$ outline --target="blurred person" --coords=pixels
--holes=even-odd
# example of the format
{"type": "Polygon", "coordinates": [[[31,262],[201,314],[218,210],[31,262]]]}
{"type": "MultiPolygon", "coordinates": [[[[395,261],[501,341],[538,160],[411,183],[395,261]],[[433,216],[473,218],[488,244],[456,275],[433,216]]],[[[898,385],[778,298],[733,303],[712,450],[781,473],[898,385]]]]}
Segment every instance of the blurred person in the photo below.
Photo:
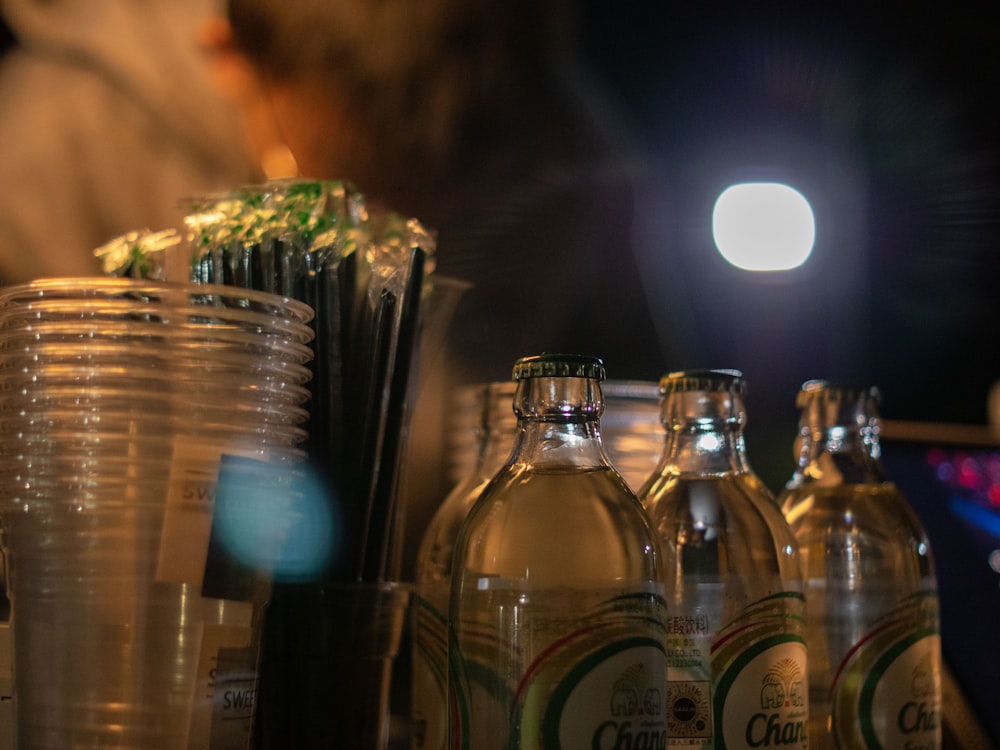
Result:
{"type": "Polygon", "coordinates": [[[33,278],[101,273],[92,250],[115,237],[138,228],[162,229],[181,225],[183,197],[253,180],[255,172],[243,139],[239,116],[232,104],[219,96],[206,73],[198,44],[198,32],[206,19],[219,11],[212,0],[0,0],[0,12],[14,39],[0,63],[0,284],[19,283],[33,278]]]}

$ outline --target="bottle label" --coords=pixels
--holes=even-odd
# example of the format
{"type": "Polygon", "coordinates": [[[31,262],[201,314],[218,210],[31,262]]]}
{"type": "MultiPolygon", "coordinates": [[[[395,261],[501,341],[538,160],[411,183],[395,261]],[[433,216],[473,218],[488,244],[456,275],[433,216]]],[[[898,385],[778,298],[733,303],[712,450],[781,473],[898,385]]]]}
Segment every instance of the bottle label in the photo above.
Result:
{"type": "Polygon", "coordinates": [[[937,597],[932,593],[924,593],[907,599],[885,617],[848,653],[834,678],[832,693],[833,734],[836,746],[846,748],[862,747],[874,749],[909,748],[916,750],[938,750],[941,746],[941,708],[940,637],[937,624],[937,597]]]}
{"type": "Polygon", "coordinates": [[[704,614],[674,615],[667,619],[667,638],[669,743],[672,748],[770,747],[774,746],[805,747],[807,704],[806,651],[802,630],[803,598],[794,592],[768,598],[748,608],[741,616],[717,633],[713,632],[709,616],[704,614]]]}
{"type": "Polygon", "coordinates": [[[719,683],[715,699],[715,707],[719,717],[719,748],[807,748],[807,705],[806,652],[805,642],[792,640],[784,635],[755,643],[744,652],[719,683]]]}
{"type": "Polygon", "coordinates": [[[460,654],[452,654],[452,663],[461,666],[461,675],[453,675],[452,698],[460,729],[455,747],[467,748],[474,736],[476,748],[593,748],[611,750],[618,748],[665,748],[667,735],[666,708],[666,661],[662,621],[662,599],[645,595],[619,597],[614,605],[592,616],[569,622],[564,616],[543,623],[537,617],[526,631],[536,638],[511,643],[482,629],[465,629],[459,634],[460,654]],[[540,642],[540,635],[558,632],[558,637],[540,642]]]}
{"type": "MultiPolygon", "coordinates": [[[[622,748],[646,748],[664,750],[667,746],[666,699],[666,664],[662,642],[643,638],[636,638],[609,644],[580,661],[562,680],[553,685],[544,676],[545,669],[515,694],[496,689],[497,681],[470,678],[470,703],[476,713],[475,748],[596,748],[600,750],[618,750],[622,748]],[[499,720],[490,727],[488,713],[483,711],[483,700],[512,709],[491,714],[499,720]]],[[[473,732],[468,725],[461,725],[459,741],[453,747],[470,748],[473,732]]],[[[468,722],[467,705],[462,702],[457,708],[468,722]]]]}
{"type": "Polygon", "coordinates": [[[413,625],[414,641],[412,670],[413,678],[412,716],[414,723],[413,747],[436,750],[445,748],[447,733],[447,671],[448,667],[447,648],[448,633],[446,616],[432,601],[441,597],[421,596],[415,600],[413,625]]]}
{"type": "Polygon", "coordinates": [[[449,704],[448,730],[450,747],[454,750],[469,750],[474,733],[477,750],[502,750],[510,746],[508,740],[510,710],[514,688],[510,679],[505,678],[503,671],[493,668],[498,664],[517,665],[516,650],[504,645],[492,629],[481,627],[460,627],[461,635],[449,635],[449,680],[448,689],[449,704]]]}
{"type": "Polygon", "coordinates": [[[668,733],[671,747],[704,748],[711,746],[713,734],[711,695],[711,650],[712,636],[708,615],[674,615],[667,618],[667,645],[666,656],[668,668],[668,733]]]}
{"type": "Polygon", "coordinates": [[[636,638],[611,644],[578,663],[555,689],[541,719],[542,747],[565,748],[666,748],[665,684],[666,664],[662,644],[645,638],[636,638]]]}

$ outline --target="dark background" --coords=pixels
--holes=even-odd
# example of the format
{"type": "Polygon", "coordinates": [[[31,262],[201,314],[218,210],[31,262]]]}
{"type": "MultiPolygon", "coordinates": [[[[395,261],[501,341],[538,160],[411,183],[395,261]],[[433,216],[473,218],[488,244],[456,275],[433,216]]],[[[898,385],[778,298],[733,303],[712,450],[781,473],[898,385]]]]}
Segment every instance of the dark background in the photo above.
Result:
{"type": "Polygon", "coordinates": [[[1000,68],[996,54],[999,5],[975,2],[890,4],[717,2],[670,4],[638,1],[582,0],[581,49],[586,70],[607,96],[633,146],[637,209],[633,237],[665,349],[680,367],[739,367],[749,381],[747,437],[751,460],[775,490],[790,473],[796,390],[803,380],[816,377],[878,385],[884,393],[883,415],[888,419],[985,424],[987,390],[1000,376],[1000,262],[1000,121],[997,114],[1000,68]],[[709,223],[714,200],[727,184],[745,180],[777,180],[803,191],[816,213],[817,239],[811,260],[799,270],[763,275],[730,268],[713,247],[709,223]]]}

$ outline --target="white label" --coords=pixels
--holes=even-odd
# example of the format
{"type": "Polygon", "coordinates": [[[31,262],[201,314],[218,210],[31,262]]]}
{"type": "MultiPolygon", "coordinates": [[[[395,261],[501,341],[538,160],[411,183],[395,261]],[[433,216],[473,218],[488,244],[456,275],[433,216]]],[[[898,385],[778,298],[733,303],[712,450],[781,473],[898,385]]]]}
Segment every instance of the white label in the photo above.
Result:
{"type": "Polygon", "coordinates": [[[903,600],[876,622],[865,636],[848,653],[838,668],[832,687],[832,732],[836,747],[876,750],[936,750],[942,746],[941,719],[940,637],[937,624],[937,597],[932,591],[924,591],[903,600]]]}
{"type": "Polygon", "coordinates": [[[193,584],[200,591],[203,578],[209,543],[222,446],[202,443],[189,443],[179,438],[175,441],[155,580],[165,582],[193,584]]]}
{"type": "Polygon", "coordinates": [[[711,702],[711,647],[712,637],[707,615],[695,616],[672,616],[667,619],[667,633],[668,695],[667,710],[669,743],[671,747],[710,747],[713,733],[713,722],[711,702]]]}
{"type": "Polygon", "coordinates": [[[563,589],[545,592],[545,604],[550,612],[560,612],[558,617],[531,617],[530,606],[540,595],[490,593],[500,627],[459,619],[455,628],[456,648],[451,654],[451,721],[459,727],[458,747],[479,750],[490,748],[548,748],[559,749],[666,748],[666,664],[662,598],[644,591],[605,592],[563,589]],[[566,609],[573,605],[585,615],[575,618],[566,609]],[[504,626],[513,626],[516,637],[505,637],[504,626]]]}
{"type": "MultiPolygon", "coordinates": [[[[252,635],[250,626],[229,626],[204,624],[201,629],[201,642],[194,694],[194,701],[187,747],[191,750],[216,750],[217,746],[211,741],[215,732],[214,725],[220,723],[217,715],[221,712],[217,705],[226,701],[221,696],[230,671],[224,662],[220,664],[220,654],[232,649],[248,651],[252,635]]],[[[249,605],[238,605],[246,607],[249,621],[249,605]]],[[[230,697],[229,704],[234,702],[230,697]]]]}
{"type": "Polygon", "coordinates": [[[908,645],[901,644],[899,651],[889,653],[869,676],[862,690],[859,710],[862,733],[866,735],[870,747],[893,748],[907,748],[913,750],[935,750],[941,746],[940,697],[940,668],[937,657],[940,651],[939,636],[923,637],[908,645]]]}
{"type": "Polygon", "coordinates": [[[756,643],[747,648],[726,673],[720,676],[715,697],[715,711],[721,714],[721,732],[719,748],[798,748],[803,750],[807,747],[808,693],[805,643],[782,636],[776,636],[756,643]]]}
{"type": "Polygon", "coordinates": [[[255,452],[235,450],[218,442],[198,441],[186,436],[175,437],[157,564],[156,581],[191,584],[200,591],[205,573],[221,462],[224,454],[252,458],[260,458],[255,452]]]}
{"type": "Polygon", "coordinates": [[[543,721],[542,734],[545,747],[610,749],[623,747],[666,748],[666,699],[664,679],[666,664],[662,650],[640,638],[604,648],[579,664],[555,690],[543,721]]]}
{"type": "Polygon", "coordinates": [[[250,648],[237,649],[220,649],[216,666],[210,749],[215,750],[248,750],[254,719],[258,684],[256,666],[256,652],[250,648]]]}

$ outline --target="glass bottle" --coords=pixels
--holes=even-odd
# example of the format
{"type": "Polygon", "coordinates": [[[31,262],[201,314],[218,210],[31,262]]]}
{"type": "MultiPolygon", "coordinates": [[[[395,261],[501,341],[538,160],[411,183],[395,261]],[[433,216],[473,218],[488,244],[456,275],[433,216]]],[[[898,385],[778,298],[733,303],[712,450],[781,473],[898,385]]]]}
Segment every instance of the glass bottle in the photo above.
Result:
{"type": "Polygon", "coordinates": [[[447,615],[454,550],[460,527],[488,481],[504,464],[513,447],[517,421],[511,407],[515,386],[512,381],[474,385],[459,401],[460,419],[472,419],[473,425],[463,424],[463,433],[470,432],[476,447],[471,469],[446,496],[428,524],[420,543],[416,563],[416,604],[414,611],[412,674],[412,717],[415,723],[413,747],[442,750],[447,746],[447,615]]]}
{"type": "Polygon", "coordinates": [[[453,748],[609,747],[662,747],[665,741],[664,700],[666,694],[662,599],[655,542],[642,507],[608,459],[599,433],[604,369],[600,359],[570,355],[542,355],[518,360],[514,368],[517,437],[512,455],[483,491],[465,521],[456,546],[451,590],[450,697],[453,748]]]}
{"type": "Polygon", "coordinates": [[[659,540],[667,604],[668,724],[669,746],[690,748],[807,747],[807,655],[802,622],[804,603],[796,542],[774,499],[751,470],[744,445],[745,383],[741,373],[731,370],[696,370],[668,374],[661,379],[662,417],[666,433],[661,463],[638,492],[659,540]]]}
{"type": "Polygon", "coordinates": [[[875,389],[841,387],[818,381],[805,382],[797,398],[801,413],[796,470],[778,500],[797,538],[801,552],[807,599],[807,638],[810,654],[812,748],[940,748],[941,658],[935,573],[928,539],[915,514],[893,484],[885,480],[880,464],[878,394],[875,389]]]}

